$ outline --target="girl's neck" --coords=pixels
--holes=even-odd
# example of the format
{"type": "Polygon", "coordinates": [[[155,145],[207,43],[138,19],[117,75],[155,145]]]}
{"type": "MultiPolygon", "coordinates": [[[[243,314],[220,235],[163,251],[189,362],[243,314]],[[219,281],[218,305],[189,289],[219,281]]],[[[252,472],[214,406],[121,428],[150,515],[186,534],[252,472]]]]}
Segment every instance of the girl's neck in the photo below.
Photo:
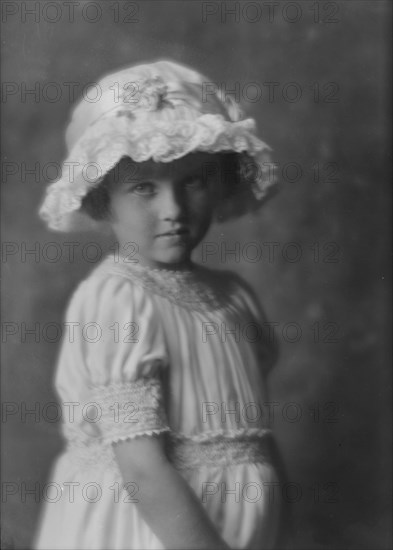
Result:
{"type": "Polygon", "coordinates": [[[120,261],[140,269],[148,271],[163,272],[189,272],[194,270],[195,266],[190,257],[184,261],[177,263],[168,263],[162,262],[152,261],[140,256],[134,259],[130,260],[128,256],[120,253],[120,261]]]}

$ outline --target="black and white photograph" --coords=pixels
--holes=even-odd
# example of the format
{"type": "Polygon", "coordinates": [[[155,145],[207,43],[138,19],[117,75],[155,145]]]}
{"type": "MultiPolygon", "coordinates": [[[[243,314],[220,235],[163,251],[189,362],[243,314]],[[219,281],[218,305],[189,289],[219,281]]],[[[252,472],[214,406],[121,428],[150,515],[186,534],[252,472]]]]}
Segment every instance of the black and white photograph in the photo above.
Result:
{"type": "Polygon", "coordinates": [[[2,0],[1,5],[1,431],[1,549],[10,550],[391,550],[392,537],[391,196],[391,3],[387,0],[134,0],[2,0]]]}

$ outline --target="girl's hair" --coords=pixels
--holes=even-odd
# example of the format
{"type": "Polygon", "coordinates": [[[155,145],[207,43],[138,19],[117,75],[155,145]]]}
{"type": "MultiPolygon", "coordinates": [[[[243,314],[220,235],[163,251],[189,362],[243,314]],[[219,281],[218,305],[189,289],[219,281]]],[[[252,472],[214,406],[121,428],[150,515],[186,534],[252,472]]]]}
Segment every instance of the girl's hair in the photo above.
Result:
{"type": "MultiPolygon", "coordinates": [[[[249,166],[255,165],[255,161],[246,153],[220,152],[212,155],[216,160],[210,177],[218,177],[219,203],[216,209],[216,215],[217,221],[222,221],[239,216],[260,207],[261,201],[256,200],[250,185],[244,185],[244,176],[242,169],[248,161],[249,166]],[[217,157],[220,161],[217,167],[217,157]]],[[[108,219],[110,214],[110,202],[111,192],[116,183],[117,178],[112,176],[117,174],[120,162],[130,161],[129,157],[123,157],[115,167],[108,173],[99,184],[91,189],[82,199],[81,210],[94,220],[101,221],[108,219]]]]}

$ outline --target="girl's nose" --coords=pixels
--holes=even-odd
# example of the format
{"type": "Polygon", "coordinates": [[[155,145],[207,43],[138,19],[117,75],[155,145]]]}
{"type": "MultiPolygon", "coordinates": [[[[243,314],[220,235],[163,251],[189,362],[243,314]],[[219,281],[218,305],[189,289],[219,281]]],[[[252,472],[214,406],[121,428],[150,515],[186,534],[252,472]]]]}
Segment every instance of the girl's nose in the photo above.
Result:
{"type": "Polygon", "coordinates": [[[185,207],[184,202],[179,191],[174,185],[170,184],[164,186],[160,194],[159,203],[160,217],[164,220],[177,220],[183,217],[185,213],[185,207]]]}

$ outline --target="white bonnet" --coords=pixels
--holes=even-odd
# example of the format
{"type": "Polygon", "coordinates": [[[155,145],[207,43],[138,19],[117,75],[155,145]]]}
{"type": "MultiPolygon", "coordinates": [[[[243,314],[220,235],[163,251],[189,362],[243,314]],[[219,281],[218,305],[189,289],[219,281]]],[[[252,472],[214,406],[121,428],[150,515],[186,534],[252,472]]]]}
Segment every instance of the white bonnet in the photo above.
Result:
{"type": "MultiPolygon", "coordinates": [[[[158,62],[130,67],[106,76],[95,85],[94,93],[84,95],[75,107],[66,134],[68,156],[63,164],[61,178],[49,186],[39,212],[50,228],[59,231],[73,231],[93,228],[96,223],[80,210],[83,197],[103,180],[104,176],[126,155],[137,163],[151,159],[157,162],[169,162],[195,151],[214,153],[228,151],[247,154],[257,160],[270,148],[255,135],[255,122],[252,118],[243,119],[238,105],[228,97],[223,98],[214,84],[198,72],[176,63],[167,61],[158,62]]],[[[258,202],[262,199],[273,182],[263,167],[251,183],[253,194],[258,202]]]]}

